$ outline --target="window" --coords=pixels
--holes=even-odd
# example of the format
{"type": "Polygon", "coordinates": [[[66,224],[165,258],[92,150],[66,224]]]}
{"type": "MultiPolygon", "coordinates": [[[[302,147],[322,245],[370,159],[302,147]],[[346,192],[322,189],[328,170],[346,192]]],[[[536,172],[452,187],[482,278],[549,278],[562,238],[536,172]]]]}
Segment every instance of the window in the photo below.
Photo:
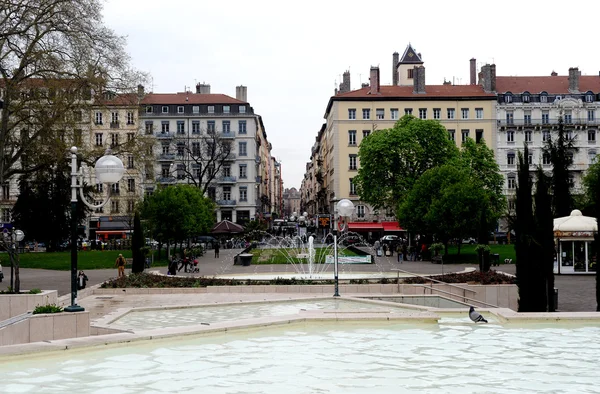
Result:
{"type": "Polygon", "coordinates": [[[244,120],[240,120],[242,121],[238,121],[238,133],[241,134],[247,134],[246,121],[244,120]]]}
{"type": "Polygon", "coordinates": [[[413,79],[413,73],[414,69],[408,69],[407,72],[407,78],[409,79],[413,79]]]}
{"type": "Polygon", "coordinates": [[[153,133],[153,122],[151,121],[146,121],[145,124],[145,131],[147,135],[153,133]]]}
{"type": "Polygon", "coordinates": [[[504,96],[504,102],[507,103],[512,103],[512,94],[510,93],[506,93],[504,96]]]}
{"type": "Polygon", "coordinates": [[[215,107],[213,106],[208,106],[208,113],[213,114],[215,111],[215,107]]]}
{"type": "Polygon", "coordinates": [[[507,155],[507,165],[510,166],[515,166],[515,154],[513,152],[509,152],[507,155]]]}
{"type": "Polygon", "coordinates": [[[118,213],[119,211],[119,200],[111,200],[111,213],[118,213]]]}
{"type": "Polygon", "coordinates": [[[507,137],[506,141],[509,143],[514,143],[514,134],[515,134],[513,130],[508,130],[507,133],[507,137]]]}
{"type": "Polygon", "coordinates": [[[82,144],[82,137],[83,131],[80,129],[75,129],[74,131],[73,140],[75,145],[77,146],[81,146],[82,144]]]}
{"type": "Polygon", "coordinates": [[[163,143],[162,146],[162,154],[169,154],[169,147],[170,147],[169,143],[163,143]]]}
{"type": "Polygon", "coordinates": [[[356,118],[356,109],[348,109],[348,119],[351,120],[355,120],[356,118]]]}
{"type": "Polygon", "coordinates": [[[593,143],[595,143],[596,139],[596,131],[594,130],[588,130],[588,142],[593,143]]]}
{"type": "Polygon", "coordinates": [[[525,111],[524,114],[524,125],[531,125],[531,111],[525,111]]]}
{"type": "Polygon", "coordinates": [[[192,142],[192,155],[196,157],[200,156],[201,153],[200,144],[199,142],[192,142]]]}
{"type": "Polygon", "coordinates": [[[530,166],[533,166],[533,151],[529,151],[528,154],[528,162],[530,166]]]}
{"type": "Polygon", "coordinates": [[[349,186],[350,184],[349,191],[349,195],[356,195],[356,186],[354,182],[353,183],[353,178],[350,178],[349,181],[349,186]]]}
{"type": "Polygon", "coordinates": [[[95,142],[96,146],[102,146],[103,144],[103,134],[101,133],[96,133],[95,136],[95,142]]]}
{"type": "Polygon", "coordinates": [[[127,112],[127,125],[133,125],[134,123],[134,113],[132,112],[127,112]]]}
{"type": "Polygon", "coordinates": [[[127,184],[128,192],[135,192],[135,180],[134,178],[130,178],[128,179],[127,180],[127,184]]]}
{"type": "Polygon", "coordinates": [[[238,148],[239,152],[239,156],[247,156],[247,143],[245,142],[239,142],[238,148]]]}
{"type": "Polygon", "coordinates": [[[467,108],[462,108],[461,111],[461,115],[462,119],[469,119],[469,109],[467,108]]]}
{"type": "Polygon", "coordinates": [[[568,140],[572,140],[574,139],[573,132],[572,130],[567,130],[566,133],[566,139],[568,140]]]}
{"type": "Polygon", "coordinates": [[[448,108],[447,111],[447,119],[455,119],[455,109],[453,108],[448,108]]]}
{"type": "Polygon", "coordinates": [[[384,119],[385,110],[383,109],[376,109],[376,119],[384,119]]]}
{"type": "Polygon", "coordinates": [[[3,200],[7,200],[10,199],[10,189],[9,184],[3,184],[2,187],[2,198],[3,200]]]}
{"type": "Polygon", "coordinates": [[[572,112],[570,110],[566,110],[568,111],[565,111],[564,119],[564,123],[569,124],[573,123],[572,122],[572,112]]]}
{"type": "Polygon", "coordinates": [[[524,134],[525,142],[532,142],[532,131],[530,130],[525,130],[524,134]]]}
{"type": "Polygon", "coordinates": [[[239,188],[239,200],[244,202],[247,201],[247,187],[243,186],[239,188]]]}
{"type": "Polygon", "coordinates": [[[426,108],[422,108],[420,109],[419,110],[419,118],[422,119],[427,119],[427,110],[426,108]]]}
{"type": "Polygon", "coordinates": [[[412,115],[413,109],[411,108],[405,108],[404,111],[405,115],[412,115]]]}
{"type": "Polygon", "coordinates": [[[161,167],[161,175],[163,178],[167,178],[170,177],[170,165],[168,164],[163,164],[161,167]]]}
{"type": "Polygon", "coordinates": [[[508,189],[515,189],[516,187],[516,179],[514,175],[508,175],[507,179],[507,183],[508,189]]]}
{"type": "Polygon", "coordinates": [[[178,180],[182,180],[185,179],[186,176],[185,171],[185,164],[181,163],[179,163],[178,165],[177,163],[176,173],[176,177],[178,180]]]}
{"type": "Polygon", "coordinates": [[[245,164],[240,164],[239,167],[239,178],[244,179],[248,178],[247,177],[247,165],[245,164]]]}
{"type": "Polygon", "coordinates": [[[111,148],[114,148],[118,146],[119,144],[119,134],[115,133],[111,133],[111,148]]]}
{"type": "Polygon", "coordinates": [[[508,210],[510,211],[514,211],[516,207],[515,200],[513,199],[509,199],[508,202],[508,210]]]}
{"type": "Polygon", "coordinates": [[[588,110],[587,113],[587,117],[588,121],[594,121],[595,119],[595,111],[593,110],[588,110]]]}
{"type": "Polygon", "coordinates": [[[476,129],[476,143],[480,143],[482,141],[483,137],[484,130],[482,129],[476,129]]]}
{"type": "Polygon", "coordinates": [[[111,185],[111,194],[118,195],[120,194],[120,191],[119,182],[117,182],[112,184],[111,185]]]}
{"type": "Polygon", "coordinates": [[[449,138],[451,141],[455,141],[455,130],[451,129],[448,130],[449,138]]]}
{"type": "Polygon", "coordinates": [[[231,167],[228,165],[226,165],[222,167],[222,173],[223,177],[231,177],[231,167]]]}
{"type": "Polygon", "coordinates": [[[200,122],[198,121],[192,121],[192,134],[200,134],[200,122]]]}
{"type": "MultiPolygon", "coordinates": [[[[360,218],[364,218],[365,216],[365,206],[363,205],[359,205],[355,208],[357,208],[356,213],[357,211],[357,217],[360,218]]],[[[413,70],[408,70],[411,71],[413,70]]]]}
{"type": "Polygon", "coordinates": [[[130,213],[134,212],[135,206],[135,200],[128,200],[127,204],[127,212],[130,213]]]}
{"type": "Polygon", "coordinates": [[[363,135],[363,139],[369,136],[371,131],[369,130],[364,130],[362,131],[363,135]]]}
{"type": "Polygon", "coordinates": [[[83,116],[82,111],[78,110],[74,110],[76,111],[73,111],[73,115],[74,121],[79,122],[81,122],[83,118],[83,116]]]}
{"type": "Polygon", "coordinates": [[[240,114],[245,114],[246,112],[246,106],[242,105],[240,105],[238,109],[240,114]]]}
{"type": "Polygon", "coordinates": [[[436,119],[441,119],[441,109],[439,108],[434,108],[433,111],[433,118],[436,119]]]}
{"type": "Polygon", "coordinates": [[[151,106],[146,106],[146,111],[144,111],[148,114],[149,114],[153,113],[153,107],[151,106]]]}
{"type": "Polygon", "coordinates": [[[461,138],[462,143],[466,142],[466,141],[469,137],[469,130],[467,129],[463,129],[461,130],[462,140],[461,138]]]}
{"type": "Polygon", "coordinates": [[[399,118],[399,112],[397,108],[394,108],[390,110],[391,119],[394,120],[398,120],[399,118]]]}
{"type": "Polygon", "coordinates": [[[547,103],[548,96],[547,92],[544,91],[540,93],[540,102],[543,103],[547,103]]]}
{"type": "Polygon", "coordinates": [[[348,133],[348,144],[351,145],[356,145],[356,130],[349,130],[348,133]]]}
{"type": "Polygon", "coordinates": [[[369,120],[370,118],[370,109],[363,109],[362,112],[362,116],[364,120],[369,120]]]}
{"type": "Polygon", "coordinates": [[[475,109],[476,115],[476,119],[483,119],[484,117],[483,112],[483,108],[477,108],[475,109]]]}
{"type": "Polygon", "coordinates": [[[192,109],[193,114],[199,114],[200,110],[200,107],[198,106],[193,106],[192,109]]]}
{"type": "Polygon", "coordinates": [[[506,122],[509,126],[510,125],[514,124],[514,115],[512,111],[507,111],[506,114],[506,122]]]}
{"type": "Polygon", "coordinates": [[[101,183],[97,183],[96,186],[96,193],[103,193],[103,184],[101,183]]]}
{"type": "Polygon", "coordinates": [[[230,112],[230,106],[223,106],[223,113],[225,114],[229,114],[230,112]]]}
{"type": "Polygon", "coordinates": [[[98,125],[102,125],[103,123],[103,119],[102,112],[96,112],[95,115],[95,124],[98,125]]]}
{"type": "Polygon", "coordinates": [[[349,157],[349,170],[357,170],[357,155],[353,154],[350,154],[349,157]]]}
{"type": "Polygon", "coordinates": [[[127,168],[129,169],[133,169],[135,168],[134,163],[134,157],[132,155],[128,155],[127,160],[127,168]]]}
{"type": "Polygon", "coordinates": [[[207,133],[211,133],[211,134],[215,132],[215,121],[207,121],[207,133]]]}
{"type": "Polygon", "coordinates": [[[597,160],[597,154],[595,150],[592,150],[588,151],[588,156],[589,164],[595,164],[597,160]]]}
{"type": "Polygon", "coordinates": [[[201,175],[202,175],[201,171],[202,171],[201,165],[197,164],[192,164],[193,170],[192,168],[193,173],[193,177],[196,179],[200,179],[201,175]]]}
{"type": "Polygon", "coordinates": [[[184,134],[185,132],[184,121],[177,121],[177,134],[184,134]]]}
{"type": "Polygon", "coordinates": [[[118,112],[111,112],[111,123],[114,124],[118,124],[119,120],[118,112]]]}
{"type": "Polygon", "coordinates": [[[223,199],[226,200],[231,200],[231,187],[227,186],[226,186],[224,187],[223,188],[223,199]]]}
{"type": "Polygon", "coordinates": [[[522,102],[525,103],[529,103],[530,101],[530,94],[526,92],[524,94],[523,92],[521,99],[522,97],[522,102]]]}
{"type": "Polygon", "coordinates": [[[545,124],[549,124],[549,111],[542,111],[542,123],[545,124]]]}
{"type": "Polygon", "coordinates": [[[230,133],[230,121],[223,121],[222,123],[223,133],[230,133]]]}
{"type": "Polygon", "coordinates": [[[542,164],[546,166],[551,164],[551,162],[550,155],[548,153],[544,153],[542,159],[542,164]]]}
{"type": "Polygon", "coordinates": [[[177,156],[181,156],[180,157],[184,156],[185,150],[185,143],[183,142],[178,142],[177,145],[177,156]]]}
{"type": "Polygon", "coordinates": [[[162,106],[161,112],[164,113],[168,113],[169,111],[169,107],[167,106],[162,106]]]}
{"type": "Polygon", "coordinates": [[[542,133],[542,140],[543,142],[550,141],[551,139],[551,135],[549,131],[545,130],[542,133]]]}
{"type": "Polygon", "coordinates": [[[168,133],[170,129],[170,126],[169,121],[162,121],[161,126],[161,133],[168,133]]]}
{"type": "Polygon", "coordinates": [[[179,114],[183,114],[184,112],[184,107],[182,106],[178,106],[177,109],[177,113],[179,114]]]}
{"type": "Polygon", "coordinates": [[[585,96],[585,102],[590,103],[594,101],[594,94],[590,92],[587,92],[585,96]]]}

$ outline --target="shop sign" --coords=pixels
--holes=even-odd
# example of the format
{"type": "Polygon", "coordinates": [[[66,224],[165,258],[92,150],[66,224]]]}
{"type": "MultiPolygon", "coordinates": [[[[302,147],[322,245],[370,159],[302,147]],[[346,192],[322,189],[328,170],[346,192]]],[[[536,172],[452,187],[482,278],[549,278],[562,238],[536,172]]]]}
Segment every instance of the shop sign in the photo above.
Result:
{"type": "Polygon", "coordinates": [[[321,228],[329,228],[330,226],[330,217],[328,216],[319,216],[318,221],[318,227],[321,228]]]}
{"type": "Polygon", "coordinates": [[[555,237],[559,238],[572,237],[593,237],[594,233],[593,232],[583,231],[555,231],[554,233],[555,237]]]}

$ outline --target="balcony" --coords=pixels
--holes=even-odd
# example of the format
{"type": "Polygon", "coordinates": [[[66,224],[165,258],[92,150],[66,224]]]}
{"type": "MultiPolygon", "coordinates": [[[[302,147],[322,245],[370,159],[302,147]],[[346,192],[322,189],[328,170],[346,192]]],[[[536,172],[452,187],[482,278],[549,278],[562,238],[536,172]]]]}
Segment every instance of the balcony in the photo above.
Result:
{"type": "Polygon", "coordinates": [[[171,139],[174,137],[174,133],[170,132],[158,132],[154,134],[156,138],[161,139],[171,139]]]}
{"type": "Polygon", "coordinates": [[[224,133],[219,133],[219,138],[222,139],[235,139],[235,134],[232,132],[222,132],[224,133]]]}
{"type": "Polygon", "coordinates": [[[176,181],[175,177],[159,177],[157,180],[158,183],[163,184],[174,184],[176,181]]]}
{"type": "Polygon", "coordinates": [[[110,128],[113,129],[118,129],[119,127],[119,122],[117,121],[115,122],[111,122],[110,124],[110,128]]]}
{"type": "Polygon", "coordinates": [[[234,153],[229,153],[229,154],[225,159],[224,157],[224,161],[235,161],[237,157],[238,156],[234,153]]]}
{"type": "Polygon", "coordinates": [[[217,182],[221,184],[237,183],[236,182],[237,178],[234,176],[224,176],[217,178],[217,182]]]}
{"type": "Polygon", "coordinates": [[[173,161],[175,158],[175,154],[173,153],[162,153],[158,155],[158,161],[173,161]]]}
{"type": "MultiPolygon", "coordinates": [[[[549,125],[558,125],[559,122],[557,118],[553,118],[547,119],[541,118],[543,119],[533,119],[529,120],[521,119],[506,120],[506,119],[497,121],[498,126],[503,127],[537,127],[549,125]]],[[[600,120],[596,119],[591,120],[583,119],[572,119],[568,121],[563,121],[564,126],[572,126],[576,125],[581,126],[596,126],[600,125],[600,120]]]]}
{"type": "Polygon", "coordinates": [[[222,206],[235,206],[236,204],[236,200],[218,200],[216,201],[217,205],[222,206]]]}
{"type": "Polygon", "coordinates": [[[256,176],[255,182],[260,184],[261,182],[262,184],[262,176],[256,176]]]}

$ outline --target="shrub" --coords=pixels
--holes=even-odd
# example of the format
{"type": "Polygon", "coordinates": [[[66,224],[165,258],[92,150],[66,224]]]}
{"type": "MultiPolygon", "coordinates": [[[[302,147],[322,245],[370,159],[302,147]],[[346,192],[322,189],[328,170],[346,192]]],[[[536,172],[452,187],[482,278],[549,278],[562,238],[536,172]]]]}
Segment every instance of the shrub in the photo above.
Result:
{"type": "Polygon", "coordinates": [[[29,292],[29,294],[39,294],[41,293],[41,289],[35,288],[33,290],[32,288],[29,292]]]}
{"type": "Polygon", "coordinates": [[[33,311],[33,315],[38,314],[59,313],[64,311],[62,307],[55,304],[50,304],[46,305],[37,305],[33,311]]]}
{"type": "MultiPolygon", "coordinates": [[[[493,271],[484,272],[474,271],[473,272],[463,273],[454,273],[442,275],[432,276],[430,278],[447,283],[458,283],[477,282],[485,285],[490,284],[516,284],[516,279],[515,277],[493,271]]],[[[412,277],[410,278],[405,278],[403,283],[410,284],[423,284],[432,282],[426,278],[416,277],[412,277]]]]}

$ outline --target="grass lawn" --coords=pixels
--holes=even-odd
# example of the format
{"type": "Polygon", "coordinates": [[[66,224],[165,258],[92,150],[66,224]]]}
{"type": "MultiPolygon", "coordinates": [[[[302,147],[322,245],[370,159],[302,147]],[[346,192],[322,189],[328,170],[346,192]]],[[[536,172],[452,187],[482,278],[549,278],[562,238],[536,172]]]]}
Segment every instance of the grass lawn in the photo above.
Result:
{"type": "MultiPolygon", "coordinates": [[[[20,268],[34,268],[56,270],[70,270],[71,259],[69,250],[64,252],[54,252],[24,253],[19,255],[20,263],[20,268]]],[[[84,270],[99,269],[108,269],[115,268],[115,261],[119,253],[122,253],[125,258],[131,258],[131,250],[118,250],[114,251],[82,251],[78,253],[78,269],[84,270]]],[[[0,259],[2,262],[3,266],[10,266],[9,257],[5,254],[0,254],[0,259]]],[[[153,266],[167,266],[167,261],[163,250],[163,261],[154,261],[153,266]]]]}
{"type": "MultiPolygon", "coordinates": [[[[444,257],[444,263],[478,264],[477,257],[477,253],[475,250],[476,245],[463,244],[461,246],[460,255],[457,255],[458,250],[458,246],[450,246],[448,250],[449,255],[444,257]]],[[[513,260],[513,264],[516,262],[514,245],[490,244],[491,254],[499,254],[499,258],[500,264],[504,264],[504,260],[508,258],[513,260]]]]}

